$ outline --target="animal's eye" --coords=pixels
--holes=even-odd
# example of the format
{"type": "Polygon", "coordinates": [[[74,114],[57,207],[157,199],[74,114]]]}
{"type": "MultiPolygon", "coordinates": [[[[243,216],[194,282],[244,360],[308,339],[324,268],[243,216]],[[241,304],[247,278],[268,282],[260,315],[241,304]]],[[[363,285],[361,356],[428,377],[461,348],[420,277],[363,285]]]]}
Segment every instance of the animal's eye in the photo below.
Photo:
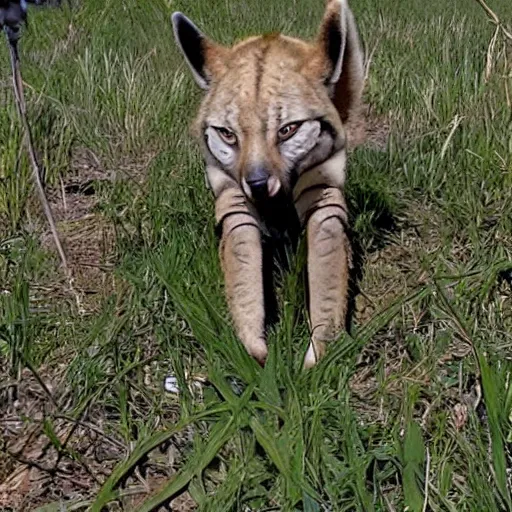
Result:
{"type": "Polygon", "coordinates": [[[231,131],[225,128],[221,127],[215,127],[216,130],[224,142],[229,145],[233,145],[237,144],[237,138],[235,134],[231,131]]]}
{"type": "Polygon", "coordinates": [[[283,126],[278,132],[278,140],[281,142],[285,141],[292,137],[297,131],[300,126],[300,123],[290,123],[290,124],[283,126]]]}

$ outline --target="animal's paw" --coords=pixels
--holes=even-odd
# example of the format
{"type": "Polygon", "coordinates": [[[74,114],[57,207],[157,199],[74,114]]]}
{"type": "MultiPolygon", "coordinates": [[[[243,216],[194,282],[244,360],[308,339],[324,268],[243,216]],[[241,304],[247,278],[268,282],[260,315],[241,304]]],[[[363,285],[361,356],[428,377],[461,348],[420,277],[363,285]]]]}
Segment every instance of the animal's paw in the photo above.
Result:
{"type": "Polygon", "coordinates": [[[309,369],[316,365],[318,361],[322,358],[325,353],[326,347],[324,342],[317,340],[311,341],[309,345],[305,356],[304,363],[304,369],[309,369]]]}
{"type": "Polygon", "coordinates": [[[246,349],[249,354],[263,367],[264,367],[268,354],[268,349],[265,340],[262,339],[258,339],[250,343],[246,344],[246,349]]]}

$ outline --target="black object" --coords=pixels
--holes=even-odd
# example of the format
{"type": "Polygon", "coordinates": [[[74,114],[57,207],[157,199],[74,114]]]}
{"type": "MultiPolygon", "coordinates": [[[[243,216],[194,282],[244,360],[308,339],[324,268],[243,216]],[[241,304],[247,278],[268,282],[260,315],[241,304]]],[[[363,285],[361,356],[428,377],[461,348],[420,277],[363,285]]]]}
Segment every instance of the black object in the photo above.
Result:
{"type": "Polygon", "coordinates": [[[0,0],[0,28],[8,27],[13,28],[17,27],[26,21],[27,13],[27,2],[24,0],[11,1],[13,0],[0,0]]]}
{"type": "Polygon", "coordinates": [[[14,44],[20,38],[20,26],[27,21],[27,4],[25,0],[19,0],[15,1],[7,0],[0,0],[0,29],[4,29],[10,42],[14,44]]]}
{"type": "Polygon", "coordinates": [[[505,281],[512,289],[512,269],[506,269],[508,270],[504,270],[499,273],[499,278],[501,281],[505,281]]]}
{"type": "MultiPolygon", "coordinates": [[[[61,0],[0,0],[0,30],[4,29],[10,42],[10,43],[16,45],[21,33],[20,29],[23,24],[27,24],[27,8],[28,4],[32,4],[36,6],[61,6],[61,0]]],[[[71,6],[71,0],[68,0],[69,5],[71,6]]]]}

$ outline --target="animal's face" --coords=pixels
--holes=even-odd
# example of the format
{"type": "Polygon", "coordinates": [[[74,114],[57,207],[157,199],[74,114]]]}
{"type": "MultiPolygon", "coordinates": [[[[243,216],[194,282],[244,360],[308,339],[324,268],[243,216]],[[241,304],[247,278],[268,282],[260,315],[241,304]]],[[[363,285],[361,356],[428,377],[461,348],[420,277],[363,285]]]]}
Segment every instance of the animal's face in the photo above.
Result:
{"type": "Polygon", "coordinates": [[[347,46],[347,19],[343,17],[342,2],[330,1],[318,40],[310,43],[280,35],[273,35],[250,38],[230,48],[221,47],[205,38],[191,22],[181,14],[175,14],[173,18],[176,36],[197,81],[206,92],[196,123],[196,131],[201,142],[209,170],[208,176],[210,184],[216,193],[234,181],[241,187],[247,197],[256,202],[275,196],[281,190],[290,191],[299,176],[303,171],[323,162],[346,145],[342,118],[346,113],[335,107],[333,101],[342,70],[344,50],[347,46]]]}

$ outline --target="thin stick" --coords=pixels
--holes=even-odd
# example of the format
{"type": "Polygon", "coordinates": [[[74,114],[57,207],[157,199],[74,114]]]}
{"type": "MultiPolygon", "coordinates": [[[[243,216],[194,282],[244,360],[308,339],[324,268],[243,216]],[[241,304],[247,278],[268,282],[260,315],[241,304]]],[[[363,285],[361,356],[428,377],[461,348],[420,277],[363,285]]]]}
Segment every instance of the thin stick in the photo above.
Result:
{"type": "Polygon", "coordinates": [[[123,450],[126,453],[128,449],[127,446],[122,443],[114,438],[106,434],[99,428],[90,423],[83,422],[72,417],[64,414],[60,415],[59,414],[54,417],[57,419],[61,419],[68,422],[73,423],[83,428],[88,429],[95,433],[99,436],[103,438],[111,444],[116,447],[123,450]]]}
{"type": "Polygon", "coordinates": [[[512,42],[512,33],[507,30],[494,11],[488,6],[484,0],[476,0],[481,6],[487,14],[488,16],[495,25],[501,29],[506,38],[512,42]]]}
{"type": "Polygon", "coordinates": [[[426,465],[425,474],[424,495],[424,501],[423,505],[422,512],[426,512],[427,511],[428,503],[428,494],[429,484],[430,462],[430,453],[428,448],[427,446],[426,455],[426,465]]]}
{"type": "Polygon", "coordinates": [[[32,171],[33,178],[39,197],[46,218],[66,276],[70,291],[74,294],[79,312],[83,312],[80,296],[74,288],[72,274],[58,232],[51,207],[45,193],[41,178],[42,174],[35,153],[31,131],[26,114],[26,104],[23,89],[23,82],[21,74],[19,57],[17,45],[17,41],[10,39],[6,30],[6,37],[9,45],[13,85],[17,109],[21,120],[24,132],[24,138],[32,167],[32,171]]]}
{"type": "Polygon", "coordinates": [[[504,54],[504,76],[505,92],[507,105],[510,110],[512,107],[512,103],[509,88],[509,80],[512,76],[512,74],[508,74],[508,70],[509,68],[508,63],[507,50],[505,47],[504,54]]]}
{"type": "Polygon", "coordinates": [[[32,374],[42,389],[48,397],[56,409],[59,410],[59,405],[51,392],[43,380],[34,367],[24,356],[20,351],[16,351],[19,358],[32,374]]]}
{"type": "Polygon", "coordinates": [[[65,272],[69,279],[70,273],[67,259],[58,234],[52,210],[45,193],[41,179],[41,171],[35,154],[30,127],[27,120],[26,113],[26,105],[23,90],[22,80],[16,43],[8,40],[10,52],[13,86],[18,112],[24,129],[27,148],[33,171],[33,177],[39,197],[53,237],[58,252],[65,272]]]}
{"type": "Polygon", "coordinates": [[[443,160],[447,151],[451,141],[457,129],[464,118],[463,116],[459,116],[457,113],[452,121],[453,125],[445,142],[443,145],[441,152],[440,159],[443,160]]]}

